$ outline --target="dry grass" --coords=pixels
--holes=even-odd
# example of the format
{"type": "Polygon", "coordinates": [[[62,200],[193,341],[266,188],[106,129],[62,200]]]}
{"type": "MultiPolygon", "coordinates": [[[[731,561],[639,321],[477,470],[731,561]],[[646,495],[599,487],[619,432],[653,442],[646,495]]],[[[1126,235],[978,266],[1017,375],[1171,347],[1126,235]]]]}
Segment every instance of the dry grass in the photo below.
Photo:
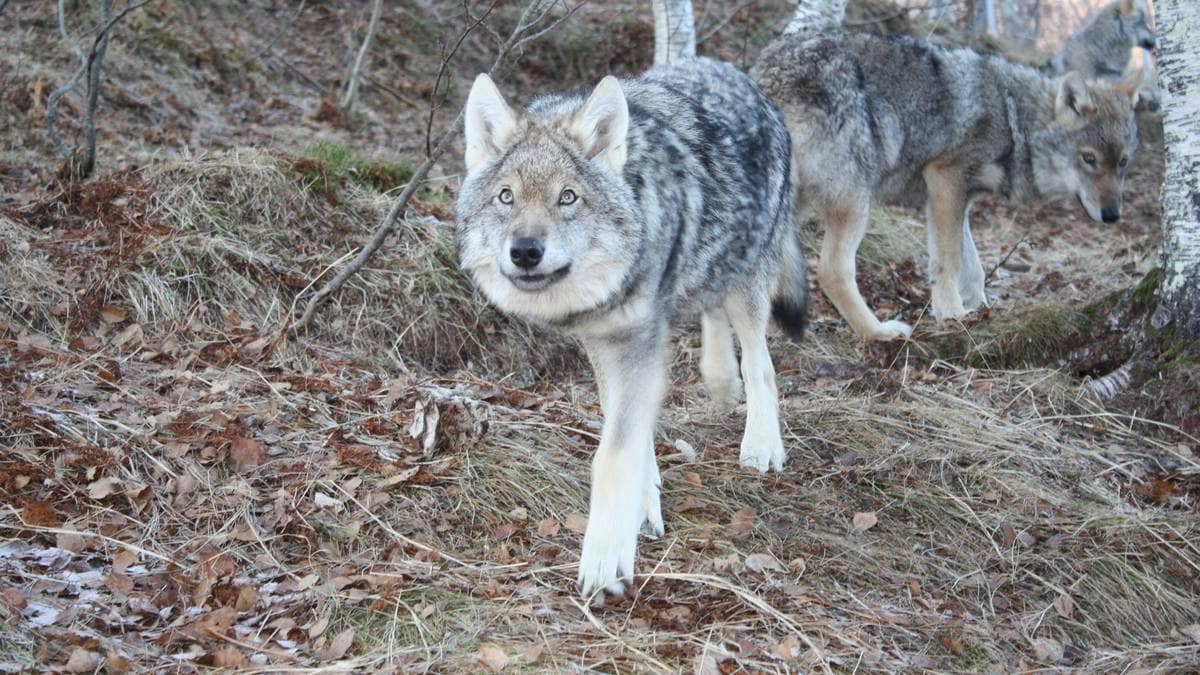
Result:
{"type": "Polygon", "coordinates": [[[587,500],[587,469],[601,421],[590,377],[571,348],[492,314],[455,270],[436,194],[307,336],[295,341],[278,337],[296,294],[366,235],[384,203],[382,196],[347,185],[337,206],[304,184],[284,156],[238,152],[171,162],[149,170],[0,221],[6,253],[0,286],[9,317],[2,326],[0,430],[11,446],[1,459],[0,561],[3,665],[66,664],[70,656],[138,668],[201,667],[477,670],[500,649],[512,670],[928,670],[946,672],[1064,666],[1092,669],[1185,669],[1198,660],[1197,440],[1084,400],[1075,382],[1051,370],[983,370],[952,362],[880,369],[858,365],[852,346],[827,318],[803,345],[775,340],[790,466],[783,474],[762,476],[736,466],[741,414],[712,411],[696,379],[697,337],[683,329],[659,435],[668,536],[640,547],[636,596],[590,611],[575,598],[574,576],[587,500]],[[429,451],[408,430],[436,408],[440,417],[429,451]],[[104,281],[102,305],[84,325],[86,291],[104,281]],[[63,219],[49,230],[16,222],[52,215],[63,219]],[[139,240],[123,228],[135,215],[147,224],[139,240]],[[331,647],[347,628],[354,636],[345,654],[331,647]],[[878,523],[866,530],[853,525],[859,513],[872,513],[878,523]],[[675,449],[680,439],[699,451],[694,462],[675,449]]]}

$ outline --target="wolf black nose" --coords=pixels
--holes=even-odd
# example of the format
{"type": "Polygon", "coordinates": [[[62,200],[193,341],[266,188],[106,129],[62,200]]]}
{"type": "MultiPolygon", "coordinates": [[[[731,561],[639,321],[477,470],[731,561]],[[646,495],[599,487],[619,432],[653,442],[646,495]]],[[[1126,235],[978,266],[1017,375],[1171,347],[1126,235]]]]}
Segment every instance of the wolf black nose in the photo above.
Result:
{"type": "Polygon", "coordinates": [[[1151,50],[1155,49],[1156,45],[1155,41],[1152,39],[1146,39],[1140,42],[1140,46],[1144,49],[1151,50]]]}
{"type": "Polygon", "coordinates": [[[519,267],[527,270],[536,267],[542,259],[544,252],[544,248],[542,244],[539,240],[529,237],[520,237],[513,241],[510,251],[510,257],[513,263],[519,267]]]}
{"type": "Polygon", "coordinates": [[[1102,209],[1101,214],[1103,222],[1108,223],[1116,222],[1120,216],[1120,212],[1119,208],[1107,207],[1102,209]]]}

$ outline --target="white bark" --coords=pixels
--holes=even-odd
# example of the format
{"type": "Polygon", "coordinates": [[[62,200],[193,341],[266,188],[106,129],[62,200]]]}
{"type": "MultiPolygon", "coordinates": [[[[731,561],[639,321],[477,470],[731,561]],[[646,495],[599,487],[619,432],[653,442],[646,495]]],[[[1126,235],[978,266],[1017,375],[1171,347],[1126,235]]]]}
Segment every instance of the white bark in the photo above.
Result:
{"type": "Polygon", "coordinates": [[[362,70],[370,50],[370,46],[377,31],[383,7],[383,0],[373,0],[372,12],[364,39],[350,74],[346,91],[340,103],[343,109],[349,111],[354,104],[356,97],[362,70]]]}
{"type": "Polygon", "coordinates": [[[1158,0],[1156,7],[1158,49],[1157,64],[1161,83],[1164,138],[1166,149],[1166,173],[1162,196],[1162,223],[1164,233],[1158,307],[1151,322],[1157,329],[1173,324],[1176,339],[1200,340],[1200,42],[1195,36],[1200,34],[1200,3],[1195,0],[1158,0]]]}
{"type": "Polygon", "coordinates": [[[810,33],[815,34],[823,31],[840,28],[844,21],[846,12],[846,0],[798,0],[795,12],[782,34],[810,33]]]}
{"type": "Polygon", "coordinates": [[[696,37],[692,4],[690,0],[652,0],[654,19],[655,49],[654,64],[668,63],[696,56],[696,37]]]}

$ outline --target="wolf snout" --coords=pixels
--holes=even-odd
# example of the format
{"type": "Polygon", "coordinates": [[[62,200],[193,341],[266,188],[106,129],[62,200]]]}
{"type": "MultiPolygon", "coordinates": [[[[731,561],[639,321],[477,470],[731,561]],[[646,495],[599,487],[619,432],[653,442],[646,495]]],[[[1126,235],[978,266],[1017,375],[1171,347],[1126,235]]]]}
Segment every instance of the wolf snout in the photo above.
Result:
{"type": "Polygon", "coordinates": [[[519,237],[513,241],[510,247],[510,258],[514,265],[524,270],[533,270],[541,261],[545,251],[544,246],[539,240],[531,237],[519,237]]]}
{"type": "Polygon", "coordinates": [[[1113,223],[1119,220],[1120,216],[1120,209],[1117,207],[1104,207],[1101,211],[1101,217],[1104,223],[1113,223]]]}

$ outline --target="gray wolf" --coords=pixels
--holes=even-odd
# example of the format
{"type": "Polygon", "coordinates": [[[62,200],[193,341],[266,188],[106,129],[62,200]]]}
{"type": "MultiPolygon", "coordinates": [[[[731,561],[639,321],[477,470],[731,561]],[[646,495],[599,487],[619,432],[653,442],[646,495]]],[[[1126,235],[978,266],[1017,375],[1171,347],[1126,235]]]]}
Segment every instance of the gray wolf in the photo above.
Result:
{"type": "Polygon", "coordinates": [[[728,405],[738,397],[744,381],[747,415],[739,461],[761,471],[782,468],[784,451],[779,429],[776,384],[766,336],[769,314],[796,337],[802,332],[807,298],[804,263],[795,222],[789,137],[780,112],[747,76],[728,64],[701,58],[660,66],[635,79],[604,78],[592,92],[542,96],[519,113],[509,107],[489,77],[480,74],[470,91],[465,114],[465,175],[456,205],[456,234],[460,263],[491,302],[506,313],[564,330],[580,338],[594,370],[604,417],[600,443],[593,460],[589,520],[585,533],[578,579],[586,598],[601,589],[619,594],[631,579],[638,531],[643,522],[654,536],[663,531],[653,439],[658,410],[666,386],[670,326],[698,310],[701,314],[703,348],[700,371],[713,396],[728,405]],[[736,334],[741,350],[740,373],[733,343],[736,334]]]}
{"type": "Polygon", "coordinates": [[[1046,71],[1053,74],[1063,74],[1069,71],[1077,71],[1086,79],[1099,79],[1118,80],[1123,77],[1131,57],[1131,49],[1136,46],[1148,50],[1155,49],[1155,34],[1149,23],[1146,9],[1140,0],[1114,0],[1090,18],[1080,30],[1071,36],[1063,49],[1049,60],[1045,67],[1046,71]]]}
{"type": "Polygon", "coordinates": [[[873,201],[926,203],[933,317],[956,320],[986,302],[983,269],[970,232],[968,215],[972,200],[984,193],[997,193],[1017,202],[1059,196],[1077,199],[1092,219],[1109,223],[1119,219],[1123,177],[1139,142],[1133,109],[1137,82],[1087,83],[1076,73],[1052,79],[1034,69],[964,49],[942,48],[914,38],[847,33],[804,39],[783,35],[764,50],[751,73],[781,108],[792,133],[798,199],[826,228],[817,272],[821,287],[849,324],[864,339],[887,339],[911,335],[911,327],[900,321],[880,322],[860,295],[855,280],[855,259],[873,201]]]}

